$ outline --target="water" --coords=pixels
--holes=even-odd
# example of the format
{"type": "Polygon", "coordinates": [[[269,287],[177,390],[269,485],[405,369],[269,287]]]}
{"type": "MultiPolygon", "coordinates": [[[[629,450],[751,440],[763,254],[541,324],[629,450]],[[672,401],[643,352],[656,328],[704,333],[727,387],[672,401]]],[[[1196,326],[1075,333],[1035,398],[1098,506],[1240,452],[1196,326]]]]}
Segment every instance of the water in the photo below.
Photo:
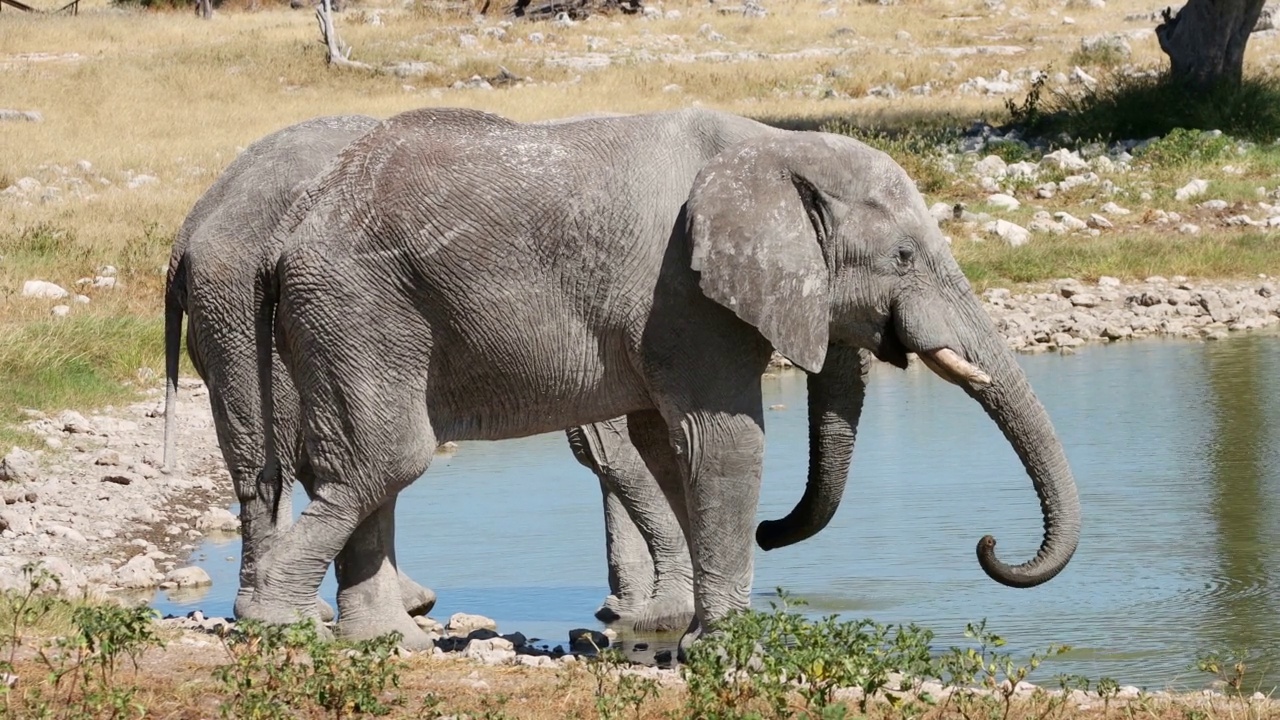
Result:
{"type": "MultiPolygon", "coordinates": [[[[1280,387],[1280,337],[1255,335],[1211,343],[1153,340],[1087,348],[1075,356],[1043,355],[1018,358],[1054,421],[1075,472],[1085,516],[1081,545],[1066,572],[1038,589],[1002,588],[982,575],[974,555],[975,542],[986,532],[997,536],[1001,558],[1016,563],[1033,554],[1042,531],[1038,503],[1012,449],[974,401],[921,368],[903,372],[882,364],[874,368],[844,502],[828,529],[808,542],[757,555],[754,604],[764,608],[778,585],[809,601],[811,612],[892,623],[915,622],[938,631],[940,646],[960,641],[966,622],[983,619],[1019,654],[1064,642],[1074,649],[1040,669],[1041,682],[1060,672],[1105,676],[1146,687],[1203,687],[1209,678],[1190,669],[1199,650],[1255,650],[1250,679],[1266,690],[1280,683],[1280,443],[1280,387]]],[[[439,591],[438,619],[463,610],[496,618],[503,629],[559,639],[572,627],[599,627],[592,614],[607,591],[601,505],[594,478],[573,460],[562,433],[496,443],[463,443],[455,456],[440,456],[427,476],[404,493],[398,507],[398,554],[405,571],[439,591]]],[[[768,440],[760,519],[781,517],[802,494],[806,464],[805,385],[799,372],[764,379],[765,403],[787,408],[766,413],[768,440]]],[[[236,581],[238,541],[208,541],[196,554],[215,582],[207,593],[155,599],[160,611],[229,614],[236,581]]],[[[332,601],[332,575],[321,590],[332,601]]]]}

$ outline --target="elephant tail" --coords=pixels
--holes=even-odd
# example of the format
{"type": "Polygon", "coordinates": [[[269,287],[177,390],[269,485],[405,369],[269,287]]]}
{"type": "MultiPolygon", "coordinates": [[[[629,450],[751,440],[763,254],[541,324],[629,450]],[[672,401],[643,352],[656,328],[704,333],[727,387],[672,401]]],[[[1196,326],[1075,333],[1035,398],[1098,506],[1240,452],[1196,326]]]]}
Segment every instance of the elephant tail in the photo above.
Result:
{"type": "Polygon", "coordinates": [[[164,438],[163,465],[165,473],[172,473],[176,465],[176,411],[182,327],[184,308],[181,298],[185,295],[187,282],[187,260],[185,254],[176,256],[172,261],[166,282],[165,295],[165,371],[166,386],[164,414],[164,438]]]}
{"type": "Polygon", "coordinates": [[[273,381],[273,360],[275,315],[279,294],[279,284],[276,257],[269,257],[260,269],[258,280],[260,299],[257,315],[255,319],[255,342],[261,404],[264,449],[263,462],[259,486],[268,481],[275,486],[283,483],[276,444],[273,381]]]}

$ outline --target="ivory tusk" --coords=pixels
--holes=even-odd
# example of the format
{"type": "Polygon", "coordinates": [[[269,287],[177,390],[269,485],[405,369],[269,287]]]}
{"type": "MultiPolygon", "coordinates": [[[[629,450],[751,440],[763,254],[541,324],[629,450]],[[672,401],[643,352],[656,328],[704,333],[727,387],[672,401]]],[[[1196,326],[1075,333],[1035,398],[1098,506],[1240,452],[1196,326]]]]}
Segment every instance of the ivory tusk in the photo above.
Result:
{"type": "Polygon", "coordinates": [[[972,386],[983,387],[991,384],[990,376],[963,358],[957,353],[949,348],[944,347],[920,358],[925,361],[927,366],[940,376],[954,383],[962,380],[972,386]]]}
{"type": "Polygon", "coordinates": [[[918,356],[923,364],[937,376],[949,383],[959,385],[958,381],[948,372],[939,365],[932,357],[927,354],[920,354],[918,356]]]}

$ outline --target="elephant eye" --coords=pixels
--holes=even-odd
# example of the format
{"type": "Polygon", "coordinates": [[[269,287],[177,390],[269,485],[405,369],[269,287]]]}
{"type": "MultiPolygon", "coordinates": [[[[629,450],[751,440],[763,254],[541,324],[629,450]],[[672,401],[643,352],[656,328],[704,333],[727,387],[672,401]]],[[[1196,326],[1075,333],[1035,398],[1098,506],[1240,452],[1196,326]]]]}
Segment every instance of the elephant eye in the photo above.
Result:
{"type": "Polygon", "coordinates": [[[905,268],[911,265],[914,259],[915,249],[911,244],[903,243],[898,246],[895,251],[895,258],[898,265],[905,268]]]}

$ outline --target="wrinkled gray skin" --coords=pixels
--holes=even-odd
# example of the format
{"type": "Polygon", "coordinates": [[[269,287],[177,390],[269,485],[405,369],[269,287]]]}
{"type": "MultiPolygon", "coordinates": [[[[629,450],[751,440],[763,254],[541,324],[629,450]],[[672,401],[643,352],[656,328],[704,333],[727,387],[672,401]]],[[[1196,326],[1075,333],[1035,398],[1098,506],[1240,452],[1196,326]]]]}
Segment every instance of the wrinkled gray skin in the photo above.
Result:
{"type": "MultiPolygon", "coordinates": [[[[188,351],[200,375],[208,383],[217,436],[241,506],[243,541],[240,588],[235,605],[237,615],[251,596],[258,557],[277,529],[291,523],[289,491],[296,476],[310,497],[314,496],[308,464],[294,452],[280,454],[285,480],[281,487],[256,483],[262,460],[260,397],[253,343],[255,275],[271,229],[301,192],[350,141],[377,125],[377,119],[361,116],[320,117],[282,129],[249,146],[198,201],[180,229],[172,253],[166,291],[168,322],[166,341],[169,363],[166,414],[165,465],[171,472],[176,461],[175,407],[179,340],[183,312],[188,315],[188,351]]],[[[651,476],[626,438],[624,418],[600,428],[575,428],[568,431],[576,459],[598,474],[604,496],[611,594],[598,614],[605,620],[629,622],[639,629],[684,628],[693,614],[691,567],[678,524],[651,476]],[[611,429],[621,422],[623,442],[611,429]],[[574,443],[574,438],[593,437],[592,443],[574,443]]],[[[296,395],[286,373],[274,375],[278,444],[297,432],[296,395]]],[[[428,613],[435,601],[435,593],[400,574],[402,601],[410,615],[428,613]]],[[[317,598],[321,619],[333,619],[333,610],[317,598]]],[[[393,534],[393,511],[386,512],[384,533],[393,534]]]]}
{"type": "MultiPolygon", "coordinates": [[[[315,467],[316,498],[264,554],[249,617],[281,624],[315,612],[314,594],[331,560],[378,614],[353,619],[352,637],[399,629],[412,644],[425,644],[396,597],[397,578],[390,562],[355,565],[352,546],[385,555],[392,549],[375,531],[381,505],[427,470],[438,442],[519,437],[626,416],[629,437],[666,494],[686,536],[693,562],[696,616],[680,642],[683,649],[732,610],[747,607],[753,572],[752,525],[758,499],[765,436],[760,377],[774,348],[810,373],[810,486],[791,516],[759,527],[755,539],[765,549],[806,539],[830,520],[846,478],[866,374],[860,348],[902,368],[910,351],[979,402],[1006,435],[1032,479],[1044,512],[1044,540],[1035,558],[1014,567],[997,560],[990,535],[978,542],[979,564],[992,579],[1015,588],[1042,584],[1064,569],[1079,542],[1080,512],[1074,481],[1051,422],[1005,343],[972,292],[910,178],[889,157],[845,136],[777,130],[733,115],[698,109],[537,126],[470,110],[422,109],[393,117],[343,150],[336,165],[296,204],[278,230],[279,258],[262,269],[266,294],[258,321],[259,370],[271,389],[273,342],[300,392],[304,443],[315,467]]],[[[270,419],[274,400],[265,392],[262,410],[270,419]]],[[[268,478],[275,467],[274,448],[267,446],[268,478]]],[[[340,625],[349,617],[340,595],[340,625]]]]}

